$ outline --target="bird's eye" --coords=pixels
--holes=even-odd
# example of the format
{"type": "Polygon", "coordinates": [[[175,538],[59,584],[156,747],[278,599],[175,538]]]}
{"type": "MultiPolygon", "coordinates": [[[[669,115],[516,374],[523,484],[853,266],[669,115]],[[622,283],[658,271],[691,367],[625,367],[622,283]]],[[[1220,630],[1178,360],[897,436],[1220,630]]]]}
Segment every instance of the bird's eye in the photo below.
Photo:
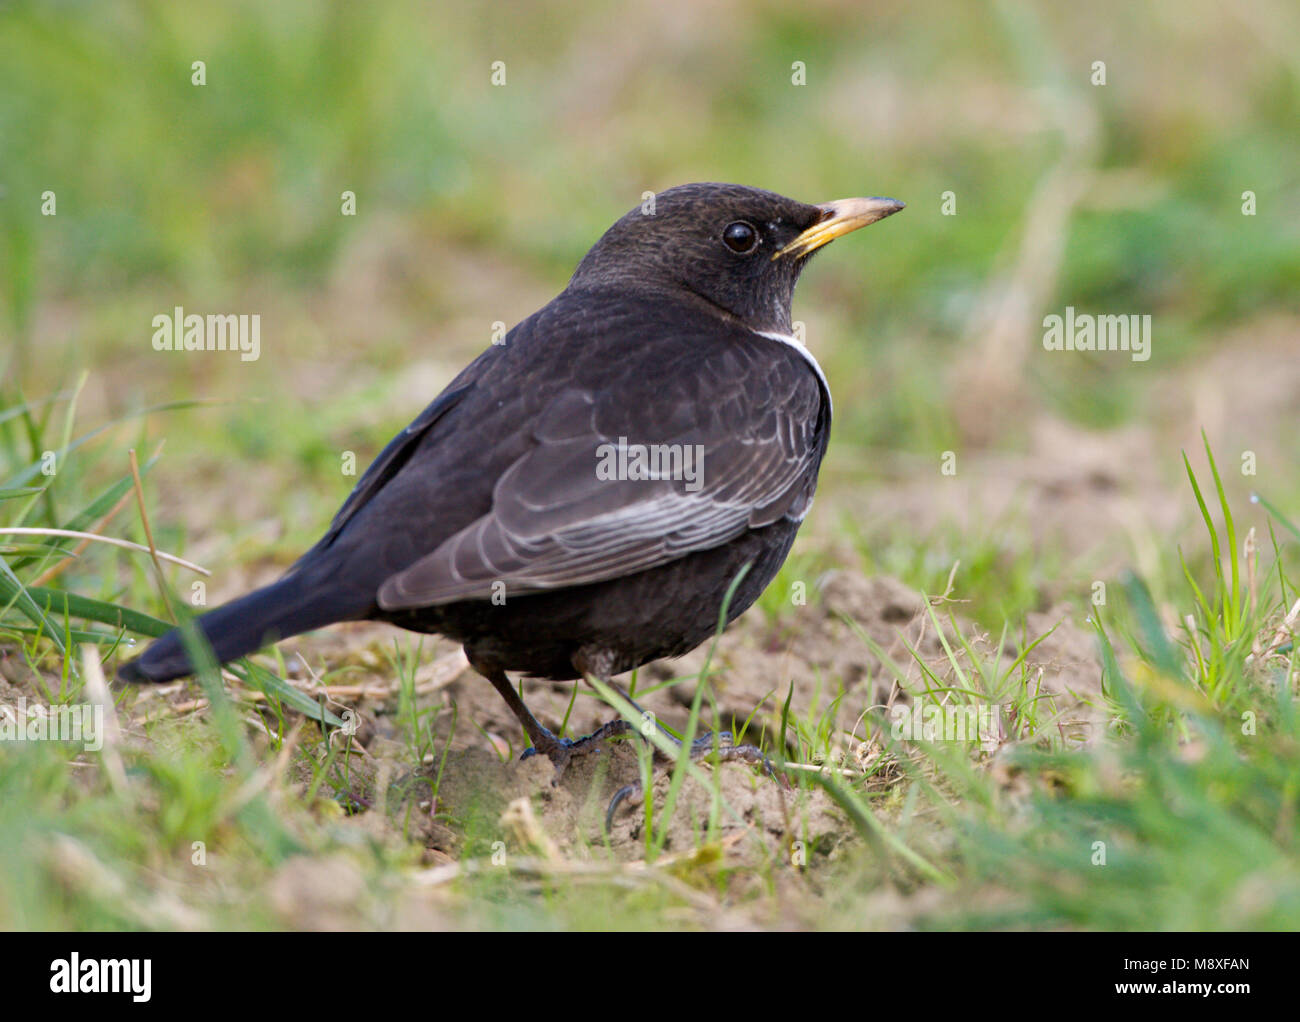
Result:
{"type": "Polygon", "coordinates": [[[749,223],[742,221],[737,221],[729,224],[723,231],[722,240],[727,247],[737,254],[745,254],[751,252],[757,245],[759,236],[757,230],[749,223]]]}

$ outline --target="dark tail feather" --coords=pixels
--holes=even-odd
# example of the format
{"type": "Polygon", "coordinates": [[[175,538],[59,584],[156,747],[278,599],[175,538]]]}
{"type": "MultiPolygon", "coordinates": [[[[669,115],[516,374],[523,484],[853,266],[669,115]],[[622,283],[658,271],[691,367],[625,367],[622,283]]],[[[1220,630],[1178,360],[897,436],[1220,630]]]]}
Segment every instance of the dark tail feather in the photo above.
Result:
{"type": "MultiPolygon", "coordinates": [[[[195,623],[221,664],[256,651],[266,645],[324,625],[361,616],[363,611],[323,592],[296,573],[202,615],[195,623]]],[[[153,642],[143,655],[119,668],[118,677],[125,681],[162,683],[194,672],[179,629],[174,629],[153,642]]]]}

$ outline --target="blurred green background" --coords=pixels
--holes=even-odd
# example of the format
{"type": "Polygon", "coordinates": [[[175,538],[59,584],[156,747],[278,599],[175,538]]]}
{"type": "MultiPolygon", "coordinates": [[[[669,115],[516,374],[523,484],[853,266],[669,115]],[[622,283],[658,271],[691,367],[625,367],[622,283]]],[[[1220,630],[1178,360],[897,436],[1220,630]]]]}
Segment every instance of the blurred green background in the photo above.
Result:
{"type": "MultiPolygon", "coordinates": [[[[876,193],[906,200],[906,212],[831,246],[806,272],[794,306],[836,395],[834,433],[817,502],[788,564],[754,613],[796,629],[787,583],[839,566],[950,597],[970,631],[1023,639],[1069,616],[1091,649],[1092,586],[1133,567],[1143,579],[1137,613],[1110,617],[1124,669],[1160,701],[1203,690],[1233,724],[1242,705],[1260,708],[1262,739],[1187,744],[1184,717],[1114,706],[1121,669],[1107,666],[1106,720],[1140,739],[1029,770],[1049,783],[1029,825],[962,780],[961,812],[989,810],[986,830],[936,824],[933,855],[1007,925],[1200,928],[1293,925],[1296,901],[1294,710],[1258,694],[1287,692],[1297,659],[1278,622],[1295,601],[1295,543],[1246,497],[1256,488],[1300,521],[1300,11],[1288,0],[1161,0],[1151,3],[886,2],[390,3],[0,2],[0,469],[43,490],[5,493],[6,524],[66,524],[127,472],[126,447],[163,455],[144,479],[157,546],[212,567],[211,604],[267,579],[315,540],[353,482],[340,457],[354,451],[359,471],[493,336],[551,299],[599,233],[649,191],[700,180],[742,181],[809,201],[876,193]],[[1100,315],[1152,315],[1152,357],[1043,351],[1043,317],[1068,307],[1100,315]],[[261,315],[261,357],[154,351],[152,319],[173,310],[261,315]],[[1218,518],[1230,504],[1239,527],[1225,551],[1255,528],[1262,559],[1228,589],[1190,491],[1180,451],[1187,450],[1218,518]],[[1137,852],[1099,878],[1085,854],[1101,825],[1137,852]],[[56,485],[26,473],[49,446],[105,428],[60,463],[56,485]],[[1223,470],[1225,497],[1210,489],[1201,429],[1223,470]],[[1025,894],[1023,915],[998,916],[1008,887],[1025,894]],[[1277,648],[1248,680],[1243,662],[1271,640],[1277,648]],[[1175,668],[1195,649],[1195,684],[1175,668]],[[1184,623],[1203,637],[1173,650],[1184,623]],[[344,191],[356,193],[356,216],[340,215],[344,191]]],[[[284,854],[269,815],[236,819],[245,789],[206,721],[189,712],[130,752],[134,787],[116,795],[50,748],[0,758],[0,915],[32,926],[195,925],[187,915],[150,914],[162,877],[214,919],[259,926],[266,909],[256,871],[284,854]],[[190,886],[189,843],[197,833],[231,859],[209,892],[190,886]],[[44,841],[65,833],[80,838],[131,885],[106,884],[75,846],[44,841]]],[[[100,548],[58,564],[57,586],[122,607],[164,613],[145,558],[100,548]]],[[[813,925],[877,925],[963,902],[933,885],[911,906],[839,899],[885,875],[869,856],[858,874],[790,899],[813,925]]],[[[77,672],[9,608],[0,675],[49,703],[78,695],[77,672]]],[[[314,796],[327,767],[273,815],[301,833],[335,832],[314,796]]],[[[580,887],[556,919],[635,925],[580,887]]],[[[0,553],[34,586],[56,549],[9,542],[0,553]]],[[[126,488],[105,533],[146,541],[126,488]]],[[[1095,694],[1101,667],[1088,660],[1077,681],[1095,694]]],[[[928,852],[929,836],[905,821],[898,831],[928,852]]],[[[317,658],[331,670],[351,670],[335,647],[317,658]]],[[[374,657],[365,670],[388,679],[403,672],[374,657]]],[[[303,642],[349,642],[336,630],[303,642]]],[[[183,596],[192,577],[167,569],[183,596]]]]}

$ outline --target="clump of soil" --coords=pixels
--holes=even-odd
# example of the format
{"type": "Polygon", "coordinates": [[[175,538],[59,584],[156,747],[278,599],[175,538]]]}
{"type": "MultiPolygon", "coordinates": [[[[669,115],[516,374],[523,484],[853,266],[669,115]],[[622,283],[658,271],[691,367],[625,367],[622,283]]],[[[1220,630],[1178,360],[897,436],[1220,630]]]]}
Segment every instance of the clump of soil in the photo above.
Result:
{"type": "MultiPolygon", "coordinates": [[[[639,781],[638,753],[629,741],[611,741],[607,750],[572,760],[557,782],[552,764],[542,757],[503,761],[486,749],[471,747],[449,753],[438,791],[439,820],[427,832],[435,844],[454,854],[489,850],[498,839],[511,849],[550,857],[587,858],[605,845],[604,820],[611,797],[623,787],[639,781]],[[519,800],[525,800],[529,808],[520,812],[519,800]]],[[[687,775],[666,821],[671,769],[661,766],[655,771],[652,792],[652,827],[666,828],[661,847],[668,854],[692,851],[709,839],[748,860],[788,861],[799,847],[826,852],[849,832],[844,819],[821,789],[791,790],[745,764],[724,762],[718,769],[701,766],[707,782],[687,775]],[[719,803],[712,831],[716,782],[719,803]]],[[[610,850],[620,859],[641,859],[645,852],[647,815],[640,791],[620,803],[607,838],[610,850]]]]}
{"type": "MultiPolygon", "coordinates": [[[[1094,719],[1090,708],[1100,697],[1100,669],[1093,636],[1073,622],[1068,607],[1027,615],[1025,647],[1041,639],[1026,659],[1024,670],[1010,670],[1021,650],[1014,644],[995,650],[996,640],[941,606],[938,610],[942,639],[921,595],[894,578],[835,571],[820,581],[818,601],[800,609],[798,618],[782,626],[769,626],[749,615],[722,637],[713,658],[712,679],[724,721],[743,722],[761,706],[758,720],[779,728],[781,706],[792,685],[791,715],[803,716],[839,701],[837,725],[866,739],[865,727],[855,725],[870,708],[910,703],[915,694],[932,687],[918,660],[945,685],[956,680],[957,666],[968,672],[975,668],[956,634],[964,635],[979,656],[1005,675],[1003,691],[988,693],[998,702],[1011,702],[1029,681],[1042,693],[1053,698],[1065,719],[1082,725],[1094,719]]],[[[698,672],[707,653],[698,649],[675,663],[651,665],[651,677],[663,678],[698,672]]],[[[685,685],[670,690],[679,702],[688,704],[694,692],[685,685]]]]}
{"type": "MultiPolygon", "coordinates": [[[[967,622],[940,611],[951,659],[922,597],[895,579],[835,571],[821,580],[816,594],[794,619],[771,623],[755,610],[741,618],[717,642],[707,676],[715,702],[705,701],[701,725],[739,730],[750,720],[743,742],[776,735],[789,689],[791,719],[832,721],[837,768],[861,766],[881,757],[881,747],[865,716],[869,709],[909,703],[936,683],[927,680],[911,649],[943,684],[957,680],[953,658],[967,673],[976,669],[956,638],[956,629],[973,642],[978,657],[1003,674],[1006,691],[989,693],[993,701],[1013,703],[1028,689],[1053,703],[1040,709],[1040,726],[1057,726],[1067,738],[1088,741],[1100,734],[1100,669],[1091,634],[1074,624],[1064,610],[1029,615],[1025,645],[1042,638],[1019,669],[1010,670],[1021,650],[1009,643],[1002,649],[967,622]]],[[[494,690],[466,666],[437,694],[445,709],[435,720],[437,759],[407,781],[419,808],[425,845],[446,854],[485,853],[499,840],[512,849],[541,847],[567,857],[604,847],[604,812],[613,794],[640,777],[634,739],[611,741],[607,750],[572,760],[557,784],[551,762],[537,756],[521,761],[521,730],[494,690]],[[532,807],[526,826],[510,813],[521,798],[532,807]],[[452,703],[458,726],[451,733],[452,703]]],[[[788,860],[794,839],[821,849],[833,848],[852,828],[823,789],[815,784],[790,792],[748,765],[724,763],[716,780],[724,803],[714,836],[745,859],[788,860]]],[[[709,650],[702,648],[676,661],[649,664],[638,677],[638,703],[681,732],[709,650]]],[[[524,698],[546,727],[574,736],[589,733],[615,715],[583,685],[574,701],[573,685],[525,681],[524,698]]],[[[687,777],[668,825],[665,850],[696,848],[706,831],[714,803],[714,786],[687,777]]],[[[616,856],[630,860],[644,855],[646,816],[640,794],[619,808],[608,844],[616,856]]],[[[373,754],[401,737],[390,706],[371,704],[363,734],[373,754]]],[[[652,810],[660,820],[668,794],[669,772],[661,766],[655,773],[652,810]]],[[[998,744],[1020,738],[1020,720],[1004,717],[998,744]]],[[[885,770],[868,782],[886,787],[896,775],[885,770]]],[[[784,752],[796,760],[803,751],[792,741],[784,752]]]]}

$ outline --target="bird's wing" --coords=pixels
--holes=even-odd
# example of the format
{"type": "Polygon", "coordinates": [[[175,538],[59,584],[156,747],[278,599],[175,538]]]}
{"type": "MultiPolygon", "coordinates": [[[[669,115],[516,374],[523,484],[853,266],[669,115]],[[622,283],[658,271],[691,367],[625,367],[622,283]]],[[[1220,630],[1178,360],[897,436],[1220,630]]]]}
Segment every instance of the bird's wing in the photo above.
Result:
{"type": "Polygon", "coordinates": [[[652,410],[642,406],[631,416],[620,394],[571,388],[551,400],[533,425],[534,445],[506,469],[494,487],[491,510],[440,544],[435,550],[386,580],[379,590],[379,605],[387,611],[489,597],[503,585],[507,596],[592,583],[649,569],[695,551],[716,547],[745,532],[787,517],[798,521],[809,506],[829,428],[821,384],[796,353],[742,357],[727,363],[736,372],[724,380],[698,380],[684,392],[670,388],[652,410]],[[658,467],[680,478],[638,478],[637,456],[654,446],[667,455],[658,467]],[[632,436],[635,423],[652,423],[632,436]]]}
{"type": "Polygon", "coordinates": [[[400,433],[389,442],[367,469],[336,514],[327,532],[316,545],[314,551],[329,546],[355,514],[373,498],[402,468],[415,452],[431,428],[473,388],[473,382],[459,384],[455,381],[400,433]]]}

